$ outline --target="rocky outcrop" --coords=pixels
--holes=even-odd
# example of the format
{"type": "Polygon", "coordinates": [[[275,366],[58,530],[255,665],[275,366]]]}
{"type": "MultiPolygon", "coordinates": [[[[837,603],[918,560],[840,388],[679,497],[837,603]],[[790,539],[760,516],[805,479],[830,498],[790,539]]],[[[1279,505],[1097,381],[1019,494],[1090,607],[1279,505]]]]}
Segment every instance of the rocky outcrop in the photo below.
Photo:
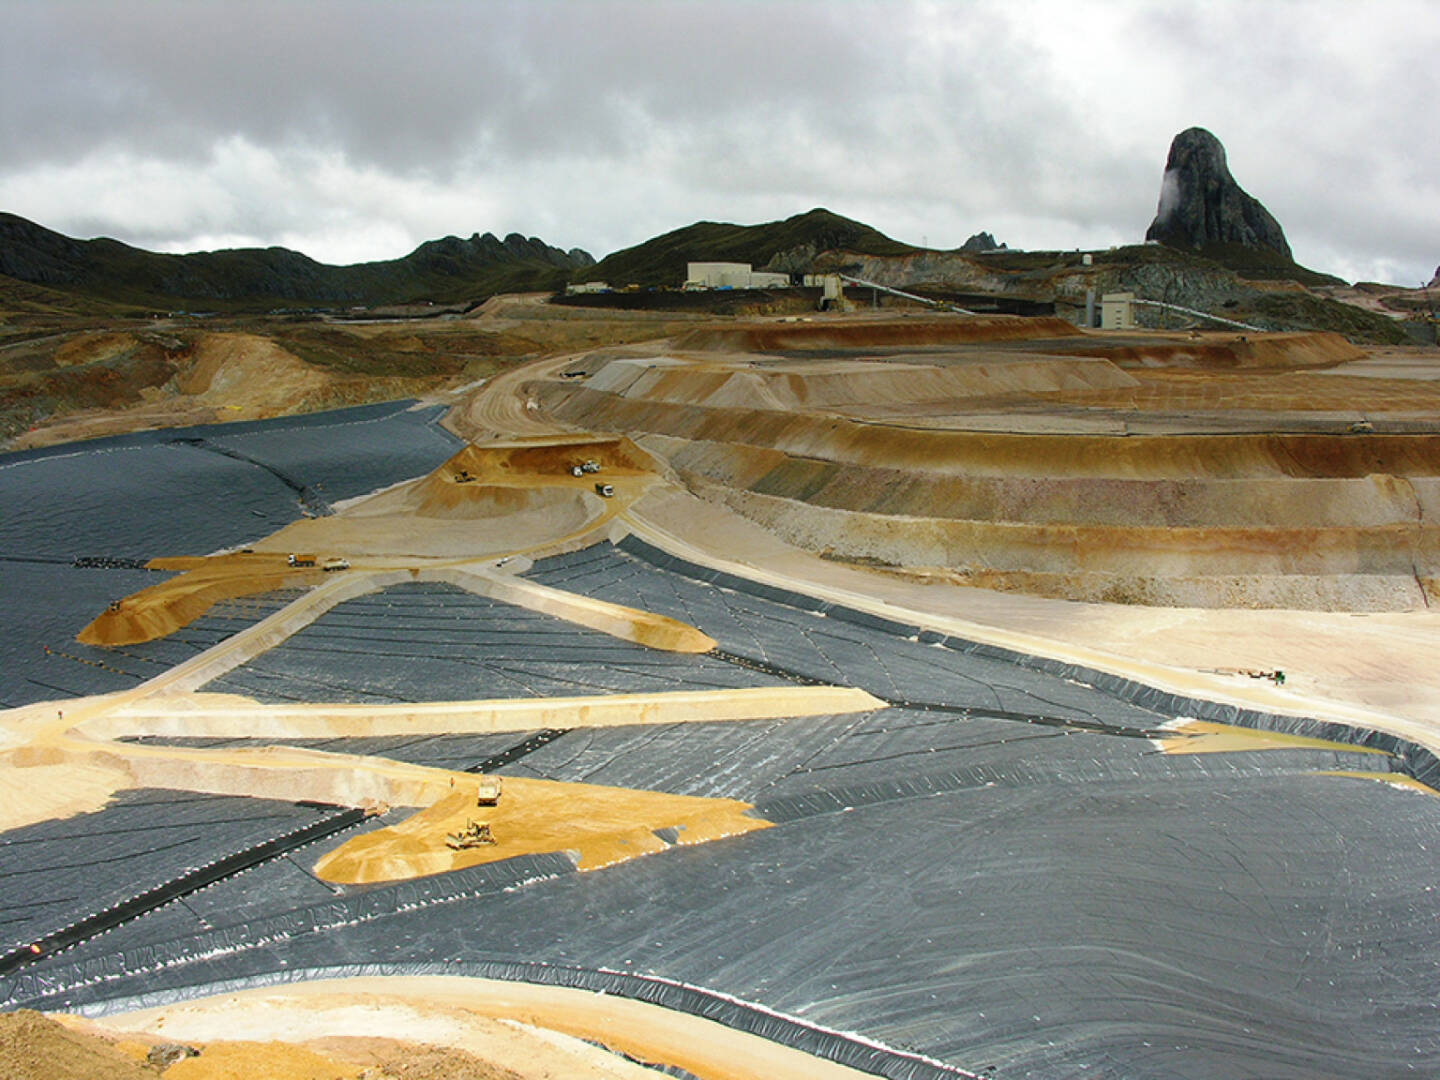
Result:
{"type": "Polygon", "coordinates": [[[1175,248],[1203,249],[1213,245],[1233,245],[1270,249],[1289,260],[1293,258],[1281,226],[1265,207],[1237,184],[1228,168],[1224,146],[1210,131],[1196,127],[1180,133],[1171,143],[1156,214],[1145,236],[1175,248]]]}
{"type": "Polygon", "coordinates": [[[985,231],[981,231],[971,236],[958,250],[969,253],[984,252],[1007,249],[1007,244],[997,243],[993,235],[985,231]]]}

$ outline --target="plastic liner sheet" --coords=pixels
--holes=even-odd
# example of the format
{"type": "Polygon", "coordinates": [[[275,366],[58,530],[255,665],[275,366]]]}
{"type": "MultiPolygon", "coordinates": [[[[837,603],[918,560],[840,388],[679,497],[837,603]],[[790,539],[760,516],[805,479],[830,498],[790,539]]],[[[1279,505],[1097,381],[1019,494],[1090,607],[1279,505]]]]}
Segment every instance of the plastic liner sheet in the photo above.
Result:
{"type": "Polygon", "coordinates": [[[159,670],[137,658],[75,643],[74,634],[112,601],[162,579],[124,565],[163,555],[199,555],[248,543],[301,516],[294,488],[276,477],[274,469],[333,500],[369,491],[434,469],[460,444],[435,424],[441,409],[411,411],[405,402],[286,419],[145,432],[0,456],[0,594],[7,600],[0,622],[0,708],[125,689],[159,670]],[[239,459],[174,442],[189,437],[223,445],[239,459]]]}
{"type": "Polygon", "coordinates": [[[533,747],[522,751],[517,749],[540,732],[488,734],[451,734],[437,733],[376,736],[340,736],[309,738],[277,738],[255,739],[243,736],[226,737],[144,736],[125,739],[144,745],[159,745],[205,749],[279,745],[368,757],[382,757],[406,763],[481,773],[500,766],[493,761],[514,751],[516,758],[525,756],[533,747]]]}
{"type": "MultiPolygon", "coordinates": [[[[1394,1076],[1436,1060],[1434,904],[1422,851],[1440,848],[1432,799],[1380,785],[1264,771],[1284,750],[1242,756],[1248,770],[1232,768],[1233,754],[1166,759],[1138,741],[1081,734],[996,746],[977,741],[974,763],[1031,760],[1019,783],[853,806],[854,812],[799,816],[779,827],[580,874],[565,873],[456,904],[426,903],[421,890],[386,899],[389,887],[350,897],[313,934],[274,923],[191,946],[176,941],[157,955],[136,923],[126,955],[106,935],[24,973],[52,980],[54,1008],[165,987],[378,958],[423,962],[509,960],[641,972],[716,989],[837,1030],[858,1032],[970,1068],[995,1062],[998,1076],[1072,1076],[1081,1061],[1116,1076],[1196,1080],[1217,1076],[1394,1076]],[[1093,754],[1108,764],[1130,761],[1147,775],[1073,773],[1057,752],[1082,768],[1093,754]],[[374,918],[348,922],[352,901],[377,899],[374,918]]],[[[836,749],[847,758],[864,753],[858,731],[836,749]]],[[[888,779],[907,777],[915,758],[891,762],[888,779]]],[[[262,888],[249,876],[215,888],[262,888]]],[[[895,718],[880,712],[873,725],[893,728],[895,718]]]]}
{"type": "Polygon", "coordinates": [[[831,1030],[737,998],[700,987],[656,977],[609,970],[509,961],[485,961],[460,963],[362,964],[279,972],[243,979],[184,987],[113,1000],[79,1010],[92,1016],[174,1005],[194,998],[317,980],[386,976],[461,976],[584,990],[635,1000],[700,1017],[889,1080],[978,1080],[977,1074],[916,1054],[908,1053],[853,1034],[831,1030]]]}
{"type": "Polygon", "coordinates": [[[135,446],[152,446],[176,437],[211,436],[221,432],[228,436],[250,435],[279,428],[298,430],[329,427],[350,423],[362,423],[385,419],[408,410],[416,403],[416,399],[401,400],[275,419],[242,421],[145,430],[89,440],[78,446],[73,443],[9,452],[0,455],[0,466],[52,457],[68,457],[92,451],[135,446]]]}
{"type": "Polygon", "coordinates": [[[0,954],[0,975],[8,974],[51,954],[56,953],[190,893],[292,850],[357,824],[365,818],[365,811],[346,809],[306,824],[243,850],[220,857],[82,917],[62,927],[39,936],[29,944],[0,954]]]}
{"type": "Polygon", "coordinates": [[[171,444],[189,446],[196,449],[219,454],[256,467],[268,472],[296,494],[299,502],[309,516],[330,516],[334,510],[317,489],[266,462],[249,456],[237,450],[213,443],[202,437],[172,438],[171,444]]]}
{"type": "Polygon", "coordinates": [[[155,972],[262,947],[299,936],[356,925],[384,917],[498,893],[537,881],[575,872],[574,862],[559,853],[520,857],[392,886],[381,886],[236,925],[100,956],[57,968],[0,973],[0,1005],[4,1007],[54,1000],[56,1008],[75,990],[143,972],[155,972]]]}
{"type": "Polygon", "coordinates": [[[1206,761],[1201,755],[1136,757],[1111,761],[1098,758],[1055,761],[1049,756],[1005,764],[987,763],[946,770],[906,770],[902,775],[800,791],[791,791],[757,801],[754,811],[766,821],[779,824],[821,815],[847,812],[860,808],[948,793],[977,791],[999,787],[1043,789],[1076,785],[1093,785],[1112,792],[1149,789],[1158,783],[1180,783],[1190,781],[1234,783],[1245,779],[1265,780],[1284,775],[1311,775],[1323,764],[1333,768],[1364,769],[1369,763],[1363,756],[1335,757],[1319,763],[1307,752],[1301,751],[1295,764],[1282,763],[1273,751],[1262,761],[1206,761]]]}
{"type": "Polygon", "coordinates": [[[156,789],[138,789],[118,793],[102,808],[70,818],[47,820],[7,831],[0,838],[0,954],[27,945],[152,887],[186,874],[220,855],[242,851],[315,822],[335,810],[274,800],[200,794],[156,789]]]}
{"type": "Polygon", "coordinates": [[[360,496],[399,481],[423,475],[440,465],[466,443],[438,425],[447,410],[445,406],[416,407],[407,401],[376,407],[330,413],[331,423],[321,426],[297,423],[302,417],[279,418],[247,431],[236,431],[232,425],[203,428],[202,433],[212,444],[238,452],[299,479],[319,497],[332,502],[360,496]]]}
{"type": "Polygon", "coordinates": [[[567,622],[557,617],[476,595],[446,584],[407,583],[342,603],[270,650],[207,685],[207,689],[243,693],[264,701],[311,700],[389,702],[580,695],[604,692],[651,692],[760,685],[775,681],[706,656],[656,650],[567,622]]]}
{"type": "Polygon", "coordinates": [[[962,655],[904,636],[880,633],[819,611],[805,611],[731,589],[707,585],[655,567],[607,545],[540,562],[529,576],[545,584],[671,616],[698,625],[721,646],[712,655],[744,668],[795,683],[819,682],[858,686],[891,703],[915,702],[969,713],[1010,714],[1038,720],[1094,723],[1108,730],[1153,728],[1165,717],[1085,686],[998,659],[962,655]]]}
{"type": "Polygon", "coordinates": [[[1425,785],[1440,789],[1440,760],[1430,750],[1397,735],[1342,723],[1265,712],[1181,695],[1085,666],[1019,652],[880,618],[839,605],[824,603],[800,593],[752,581],[742,577],[698,565],[672,555],[629,534],[616,547],[644,561],[683,576],[810,611],[822,610],[828,616],[881,632],[939,645],[953,651],[999,660],[1095,688],[1116,699],[1159,713],[1324,739],[1385,751],[1401,766],[1400,771],[1425,785]]]}

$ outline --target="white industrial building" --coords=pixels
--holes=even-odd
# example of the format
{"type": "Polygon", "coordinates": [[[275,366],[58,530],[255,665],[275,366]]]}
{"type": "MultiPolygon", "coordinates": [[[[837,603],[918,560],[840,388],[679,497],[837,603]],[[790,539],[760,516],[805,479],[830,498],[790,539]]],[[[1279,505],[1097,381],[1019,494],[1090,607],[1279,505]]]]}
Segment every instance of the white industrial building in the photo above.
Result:
{"type": "Polygon", "coordinates": [[[752,289],[786,287],[790,285],[789,274],[754,271],[749,263],[717,262],[688,262],[685,289],[714,289],[719,288],[752,289]]]}
{"type": "Polygon", "coordinates": [[[1101,328],[1107,330],[1117,330],[1134,329],[1137,325],[1134,314],[1134,292],[1106,293],[1101,300],[1101,328]]]}

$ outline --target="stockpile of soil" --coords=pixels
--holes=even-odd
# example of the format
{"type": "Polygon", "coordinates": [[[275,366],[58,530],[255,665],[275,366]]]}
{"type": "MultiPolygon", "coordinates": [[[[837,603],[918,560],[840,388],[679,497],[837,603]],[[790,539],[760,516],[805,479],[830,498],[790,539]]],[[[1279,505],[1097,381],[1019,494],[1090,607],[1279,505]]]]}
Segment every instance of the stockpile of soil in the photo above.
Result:
{"type": "Polygon", "coordinates": [[[0,1013],[0,1074],[8,1080],[155,1080],[160,1071],[143,1063],[143,1052],[140,1060],[124,1053],[111,1041],[75,1032],[56,1021],[33,1011],[22,1010],[12,1013],[0,1013]]]}

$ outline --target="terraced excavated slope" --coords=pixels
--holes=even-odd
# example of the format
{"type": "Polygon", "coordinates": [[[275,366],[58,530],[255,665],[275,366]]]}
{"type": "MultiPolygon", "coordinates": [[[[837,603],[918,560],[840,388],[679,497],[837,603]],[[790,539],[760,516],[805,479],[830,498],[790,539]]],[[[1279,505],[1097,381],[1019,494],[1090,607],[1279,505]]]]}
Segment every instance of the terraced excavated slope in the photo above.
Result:
{"type": "Polygon", "coordinates": [[[666,461],[694,491],[748,516],[789,542],[838,559],[1055,597],[1183,606],[1390,610],[1427,606],[1440,596],[1440,382],[1370,377],[1364,351],[1331,334],[1189,335],[1085,333],[1055,319],[936,317],[761,323],[693,331],[657,355],[598,351],[528,388],[549,415],[591,430],[624,432],[666,461]]]}

